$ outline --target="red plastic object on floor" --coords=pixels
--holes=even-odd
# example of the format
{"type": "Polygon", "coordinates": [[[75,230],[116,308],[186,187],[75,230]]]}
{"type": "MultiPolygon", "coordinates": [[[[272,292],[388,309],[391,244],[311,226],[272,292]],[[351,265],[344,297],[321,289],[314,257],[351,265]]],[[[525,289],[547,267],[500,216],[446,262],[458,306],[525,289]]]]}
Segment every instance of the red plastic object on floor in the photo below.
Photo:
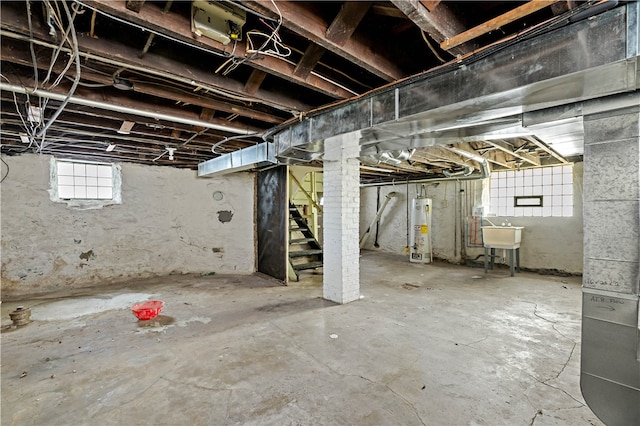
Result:
{"type": "Polygon", "coordinates": [[[164,305],[164,302],[159,300],[153,300],[135,304],[132,306],[132,310],[135,316],[140,320],[149,320],[154,318],[159,315],[164,305]]]}

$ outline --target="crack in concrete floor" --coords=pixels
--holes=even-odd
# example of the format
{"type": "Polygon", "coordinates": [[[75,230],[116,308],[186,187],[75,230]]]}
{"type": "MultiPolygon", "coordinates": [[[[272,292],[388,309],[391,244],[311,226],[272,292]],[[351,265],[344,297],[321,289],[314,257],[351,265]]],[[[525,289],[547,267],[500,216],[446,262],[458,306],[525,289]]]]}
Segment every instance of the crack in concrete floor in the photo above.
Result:
{"type": "Polygon", "coordinates": [[[167,314],[185,323],[160,335],[139,334],[131,312],[114,310],[84,317],[82,324],[36,321],[25,328],[2,334],[2,424],[45,424],[54,416],[76,424],[110,424],[130,421],[142,410],[150,423],[171,423],[175,413],[184,413],[183,424],[497,424],[537,424],[544,415],[561,424],[600,424],[587,407],[569,393],[579,378],[572,367],[579,350],[577,341],[562,333],[561,319],[554,322],[538,308],[541,297],[547,310],[579,315],[581,291],[577,280],[558,296],[554,279],[523,273],[512,279],[488,280],[480,287],[472,269],[437,263],[423,268],[407,268],[406,260],[395,255],[365,254],[361,260],[361,281],[368,298],[341,307],[317,299],[322,287],[304,282],[300,287],[272,287],[255,277],[173,277],[165,282],[156,280],[150,288],[134,282],[131,287],[165,297],[167,314]],[[438,291],[426,291],[425,285],[410,292],[395,284],[417,280],[438,291]],[[522,312],[521,300],[532,300],[534,314],[522,312]],[[114,390],[107,404],[98,401],[114,390]],[[211,318],[210,322],[187,321],[196,318],[211,318]],[[530,350],[519,358],[512,352],[530,350]],[[21,371],[30,371],[26,378],[17,377],[21,371]]]}

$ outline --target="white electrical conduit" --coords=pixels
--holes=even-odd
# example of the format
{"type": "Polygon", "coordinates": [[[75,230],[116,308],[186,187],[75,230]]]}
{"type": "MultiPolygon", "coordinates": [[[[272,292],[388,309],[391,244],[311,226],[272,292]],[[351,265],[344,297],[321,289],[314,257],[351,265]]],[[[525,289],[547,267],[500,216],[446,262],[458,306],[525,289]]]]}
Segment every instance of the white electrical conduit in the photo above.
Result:
{"type": "MultiPolygon", "coordinates": [[[[198,126],[221,131],[243,135],[255,135],[256,133],[252,131],[235,127],[221,125],[199,120],[180,117],[162,113],[137,109],[104,102],[94,101],[73,96],[68,99],[69,103],[107,110],[117,112],[162,120],[189,125],[198,126]]],[[[0,90],[23,94],[39,96],[59,101],[65,101],[66,95],[47,91],[40,89],[30,89],[22,86],[4,83],[0,82],[0,90]]]]}
{"type": "MultiPolygon", "coordinates": [[[[242,96],[205,84],[186,78],[165,72],[130,64],[117,60],[104,57],[86,52],[81,52],[80,56],[84,58],[140,72],[140,73],[152,75],[177,81],[193,87],[202,89],[233,99],[244,102],[251,102],[258,103],[272,107],[276,109],[290,113],[296,117],[300,112],[275,103],[257,98],[242,96]]],[[[8,31],[0,29],[0,37],[8,37],[14,39],[25,41],[48,48],[57,49],[57,45],[47,42],[33,39],[8,31]]],[[[71,54],[71,50],[63,47],[60,51],[71,54]]]]}

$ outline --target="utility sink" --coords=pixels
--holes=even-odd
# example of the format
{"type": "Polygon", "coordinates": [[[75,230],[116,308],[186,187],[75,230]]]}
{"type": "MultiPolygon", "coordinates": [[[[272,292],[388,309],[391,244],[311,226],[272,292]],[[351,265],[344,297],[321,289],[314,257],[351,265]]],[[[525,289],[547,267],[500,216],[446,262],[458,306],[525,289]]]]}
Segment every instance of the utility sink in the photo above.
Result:
{"type": "Polygon", "coordinates": [[[522,230],[525,227],[509,226],[482,226],[482,231],[484,246],[486,247],[502,249],[515,249],[520,247],[522,230]]]}

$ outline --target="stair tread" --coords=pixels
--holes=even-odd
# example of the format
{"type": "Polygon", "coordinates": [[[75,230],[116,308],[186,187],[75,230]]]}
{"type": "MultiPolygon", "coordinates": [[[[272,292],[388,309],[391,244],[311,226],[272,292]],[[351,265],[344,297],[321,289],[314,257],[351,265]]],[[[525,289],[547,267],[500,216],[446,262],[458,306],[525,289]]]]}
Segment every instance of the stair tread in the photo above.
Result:
{"type": "Polygon", "coordinates": [[[297,239],[292,239],[290,240],[290,244],[297,244],[309,242],[315,241],[315,238],[301,238],[297,239]]]}
{"type": "Polygon", "coordinates": [[[317,262],[312,262],[301,264],[296,265],[292,265],[293,269],[296,271],[304,270],[309,269],[313,269],[318,268],[323,266],[323,262],[319,261],[317,262]]]}
{"type": "Polygon", "coordinates": [[[289,253],[289,257],[295,257],[310,256],[315,255],[322,254],[323,250],[321,249],[312,249],[310,250],[304,250],[290,251],[289,253]]]}

